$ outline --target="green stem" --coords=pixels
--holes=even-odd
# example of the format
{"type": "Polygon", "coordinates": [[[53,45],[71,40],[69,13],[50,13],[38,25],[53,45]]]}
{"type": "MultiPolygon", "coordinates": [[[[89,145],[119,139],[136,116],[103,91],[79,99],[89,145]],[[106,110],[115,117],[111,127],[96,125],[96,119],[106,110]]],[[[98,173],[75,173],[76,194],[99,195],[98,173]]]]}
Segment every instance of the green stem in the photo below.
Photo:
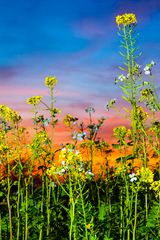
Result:
{"type": "Polygon", "coordinates": [[[20,185],[21,177],[21,171],[19,171],[18,184],[18,190],[17,205],[17,221],[18,219],[17,228],[17,240],[19,240],[20,232],[20,199],[21,191],[20,193],[21,189],[21,183],[20,185]]]}
{"type": "Polygon", "coordinates": [[[47,214],[47,236],[49,236],[50,230],[50,210],[51,212],[50,205],[51,191],[51,179],[49,179],[49,185],[48,182],[48,178],[46,175],[46,184],[47,198],[46,202],[47,214]]]}
{"type": "Polygon", "coordinates": [[[13,232],[12,227],[13,229],[12,224],[12,214],[11,210],[10,197],[11,184],[10,183],[10,164],[8,159],[8,170],[7,183],[8,187],[6,188],[8,188],[7,195],[7,202],[9,215],[9,219],[10,233],[10,240],[14,239],[13,238],[13,234],[12,230],[13,232]]]}
{"type": "MultiPolygon", "coordinates": [[[[146,186],[145,199],[145,224],[147,224],[148,216],[148,193],[147,192],[148,190],[146,186]]],[[[145,240],[148,240],[148,233],[146,233],[145,236],[145,240]]]]}
{"type": "Polygon", "coordinates": [[[25,240],[29,239],[28,238],[28,183],[26,178],[25,180],[25,240]]]}
{"type": "MultiPolygon", "coordinates": [[[[41,221],[43,217],[44,200],[44,172],[42,172],[42,189],[41,204],[41,221]]],[[[39,240],[42,240],[43,234],[43,228],[42,230],[43,226],[41,226],[39,236],[39,240]]]]}
{"type": "Polygon", "coordinates": [[[87,224],[86,217],[85,206],[83,194],[82,189],[82,187],[79,179],[78,182],[80,193],[81,202],[83,215],[84,220],[85,232],[85,239],[87,240],[88,239],[88,235],[87,224]]]}
{"type": "Polygon", "coordinates": [[[137,212],[138,198],[138,191],[136,191],[135,198],[135,202],[134,215],[134,220],[133,233],[133,238],[131,239],[136,240],[136,234],[137,220],[137,212]]]}

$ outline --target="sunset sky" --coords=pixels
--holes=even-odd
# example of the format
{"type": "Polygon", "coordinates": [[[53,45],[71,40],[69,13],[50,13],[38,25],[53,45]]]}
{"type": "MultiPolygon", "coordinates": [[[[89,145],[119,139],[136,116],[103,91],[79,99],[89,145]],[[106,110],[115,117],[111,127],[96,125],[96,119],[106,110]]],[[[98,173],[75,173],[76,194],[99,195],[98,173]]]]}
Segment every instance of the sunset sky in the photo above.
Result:
{"type": "Polygon", "coordinates": [[[157,82],[160,75],[160,0],[154,0],[60,0],[56,1],[52,0],[19,0],[15,1],[9,0],[0,0],[0,104],[5,104],[19,112],[26,121],[31,115],[31,109],[26,103],[27,98],[34,95],[43,95],[45,100],[49,100],[47,96],[48,92],[44,85],[44,78],[48,75],[55,75],[58,79],[58,84],[56,90],[56,106],[62,110],[62,116],[68,112],[82,118],[88,117],[84,110],[89,106],[95,107],[97,117],[103,116],[107,118],[106,123],[109,130],[114,124],[118,124],[121,118],[115,110],[111,110],[109,113],[105,110],[105,106],[110,98],[117,98],[117,107],[121,107],[123,103],[121,99],[121,92],[117,85],[114,85],[114,78],[122,73],[117,67],[122,64],[123,58],[119,55],[120,47],[120,40],[117,34],[117,27],[115,23],[115,17],[120,14],[131,12],[135,13],[138,21],[137,30],[139,34],[138,45],[142,51],[142,55],[139,59],[139,64],[143,66],[153,60],[156,62],[155,70],[157,82]]]}

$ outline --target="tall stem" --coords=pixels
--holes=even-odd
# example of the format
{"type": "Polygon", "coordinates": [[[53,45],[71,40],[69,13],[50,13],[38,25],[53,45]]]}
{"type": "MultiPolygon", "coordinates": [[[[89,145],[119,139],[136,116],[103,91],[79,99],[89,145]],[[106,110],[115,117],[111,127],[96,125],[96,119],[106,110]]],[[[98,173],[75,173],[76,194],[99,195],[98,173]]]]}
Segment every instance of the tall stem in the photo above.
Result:
{"type": "Polygon", "coordinates": [[[25,240],[29,239],[28,238],[28,183],[26,178],[25,180],[25,240]]]}

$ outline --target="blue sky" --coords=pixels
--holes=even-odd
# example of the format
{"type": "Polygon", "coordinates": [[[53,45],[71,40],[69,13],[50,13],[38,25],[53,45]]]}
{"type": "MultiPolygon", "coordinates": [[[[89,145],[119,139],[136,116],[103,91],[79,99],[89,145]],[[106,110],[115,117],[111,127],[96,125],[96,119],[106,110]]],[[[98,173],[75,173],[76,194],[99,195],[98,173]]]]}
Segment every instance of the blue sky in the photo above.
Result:
{"type": "MultiPolygon", "coordinates": [[[[117,68],[123,61],[119,53],[120,38],[117,35],[117,27],[115,23],[115,19],[116,15],[128,12],[136,13],[138,22],[137,31],[139,33],[138,44],[142,51],[142,55],[139,60],[140,64],[144,65],[152,60],[157,61],[156,70],[157,82],[160,71],[160,1],[158,0],[98,0],[61,0],[57,1],[51,0],[19,0],[15,1],[11,0],[0,0],[0,104],[6,104],[20,112],[25,119],[29,115],[29,107],[25,102],[27,98],[33,95],[47,95],[47,91],[44,86],[43,82],[46,75],[54,75],[58,77],[57,96],[57,106],[63,110],[63,114],[68,113],[75,113],[79,115],[85,114],[84,109],[90,105],[94,106],[98,114],[103,115],[107,115],[104,107],[108,100],[115,97],[120,100],[121,93],[119,87],[114,85],[114,78],[121,73],[117,68]]],[[[112,112],[114,118],[116,113],[112,112]]]]}

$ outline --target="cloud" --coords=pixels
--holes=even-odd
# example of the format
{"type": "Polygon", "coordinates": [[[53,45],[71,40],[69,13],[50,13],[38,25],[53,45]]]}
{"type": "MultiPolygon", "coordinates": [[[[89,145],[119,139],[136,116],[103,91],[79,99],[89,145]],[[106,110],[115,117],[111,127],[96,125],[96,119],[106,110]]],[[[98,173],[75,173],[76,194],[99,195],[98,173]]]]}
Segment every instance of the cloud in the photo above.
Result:
{"type": "Polygon", "coordinates": [[[16,68],[15,68],[11,66],[4,66],[0,65],[0,82],[1,84],[5,84],[7,80],[7,85],[8,83],[8,82],[12,81],[12,78],[16,76],[17,72],[16,68]]]}
{"type": "Polygon", "coordinates": [[[81,37],[90,38],[97,37],[95,38],[99,37],[102,37],[106,35],[106,31],[103,25],[98,21],[94,19],[88,18],[89,19],[85,18],[87,19],[83,19],[79,21],[77,21],[73,24],[73,28],[76,35],[81,37]]]}

